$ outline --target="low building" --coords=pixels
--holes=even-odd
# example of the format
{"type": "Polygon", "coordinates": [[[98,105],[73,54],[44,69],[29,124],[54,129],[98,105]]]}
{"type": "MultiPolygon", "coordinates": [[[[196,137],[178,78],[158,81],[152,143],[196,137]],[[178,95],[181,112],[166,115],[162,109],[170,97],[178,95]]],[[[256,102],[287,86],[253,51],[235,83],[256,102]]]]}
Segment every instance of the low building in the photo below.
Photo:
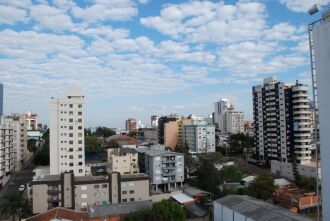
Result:
{"type": "Polygon", "coordinates": [[[184,180],[184,155],[181,153],[166,151],[162,150],[158,150],[138,149],[139,155],[139,163],[140,171],[149,175],[150,177],[151,191],[156,192],[162,191],[167,192],[175,190],[183,184],[184,180]]]}
{"type": "MultiPolygon", "coordinates": [[[[272,160],[271,163],[271,171],[273,175],[284,177],[293,180],[295,179],[293,172],[292,163],[286,162],[281,162],[276,160],[272,160]]],[[[317,171],[316,162],[311,161],[310,163],[306,164],[297,164],[297,170],[299,174],[304,176],[317,178],[317,173],[320,180],[321,178],[321,169],[319,165],[318,172],[318,174],[317,171]]]]}
{"type": "Polygon", "coordinates": [[[158,144],[158,131],[156,127],[152,127],[154,128],[144,128],[143,130],[144,138],[146,142],[154,144],[158,144]]]}
{"type": "Polygon", "coordinates": [[[201,202],[205,199],[210,200],[210,203],[214,194],[213,193],[202,190],[195,187],[190,186],[186,186],[185,188],[184,186],[183,192],[187,195],[193,198],[195,201],[200,203],[201,202]]]}
{"type": "Polygon", "coordinates": [[[139,173],[138,158],[138,153],[136,149],[128,148],[109,148],[108,150],[107,148],[108,158],[107,156],[108,170],[110,172],[118,172],[121,174],[128,174],[139,173]]]}
{"type": "Polygon", "coordinates": [[[122,145],[137,145],[138,143],[138,142],[135,138],[125,135],[114,135],[105,139],[105,140],[109,145],[111,147],[115,147],[117,148],[122,145]]]}
{"type": "Polygon", "coordinates": [[[183,193],[179,193],[181,194],[172,195],[171,198],[181,205],[182,205],[182,206],[195,204],[195,199],[183,193]]]}
{"type": "Polygon", "coordinates": [[[313,221],[309,218],[289,211],[288,210],[254,198],[246,195],[228,195],[213,202],[214,221],[242,221],[240,220],[249,221],[276,221],[280,220],[285,221],[313,221]]]}
{"type": "Polygon", "coordinates": [[[114,204],[137,201],[149,200],[149,177],[144,174],[120,175],[120,173],[114,173],[104,176],[74,176],[73,173],[67,172],[59,175],[46,175],[35,178],[32,182],[32,196],[33,214],[46,212],[48,210],[57,207],[61,207],[78,210],[86,210],[87,207],[91,205],[114,204]]]}
{"type": "Polygon", "coordinates": [[[188,125],[184,126],[184,138],[185,146],[186,144],[189,148],[189,152],[193,153],[194,154],[204,153],[215,152],[215,126],[213,125],[188,125]]]}
{"type": "Polygon", "coordinates": [[[89,217],[85,212],[72,210],[70,209],[59,207],[58,208],[54,208],[47,211],[25,219],[25,221],[35,221],[56,220],[75,221],[77,220],[82,221],[90,221],[89,217]]]}

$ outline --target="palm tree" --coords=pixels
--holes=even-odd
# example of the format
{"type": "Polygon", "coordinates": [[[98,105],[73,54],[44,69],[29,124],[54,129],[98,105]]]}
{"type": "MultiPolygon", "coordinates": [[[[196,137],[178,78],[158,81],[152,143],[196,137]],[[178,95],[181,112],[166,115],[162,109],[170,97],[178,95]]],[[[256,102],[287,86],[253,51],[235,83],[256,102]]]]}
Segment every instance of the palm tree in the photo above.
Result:
{"type": "Polygon", "coordinates": [[[5,196],[3,199],[4,199],[4,203],[0,205],[0,213],[2,214],[6,214],[12,216],[13,221],[15,221],[15,215],[17,215],[20,221],[22,210],[24,206],[24,201],[21,194],[19,193],[13,193],[13,194],[5,196]]]}

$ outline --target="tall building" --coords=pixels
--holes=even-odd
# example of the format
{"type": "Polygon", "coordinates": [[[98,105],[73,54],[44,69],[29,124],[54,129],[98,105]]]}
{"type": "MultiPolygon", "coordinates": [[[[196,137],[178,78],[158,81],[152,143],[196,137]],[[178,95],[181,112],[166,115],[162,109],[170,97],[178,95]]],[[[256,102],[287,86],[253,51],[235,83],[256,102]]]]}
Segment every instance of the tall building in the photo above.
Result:
{"type": "Polygon", "coordinates": [[[311,132],[308,93],[308,87],[297,82],[293,85],[286,84],[282,82],[278,82],[274,77],[264,78],[264,84],[252,87],[253,99],[254,131],[255,133],[255,143],[258,155],[260,160],[278,160],[282,162],[292,162],[294,155],[298,163],[305,164],[310,162],[311,158],[311,132]]]}
{"type": "Polygon", "coordinates": [[[69,89],[65,98],[52,98],[50,101],[50,119],[49,123],[50,133],[50,174],[59,174],[63,172],[73,172],[75,176],[85,176],[85,155],[84,132],[84,117],[83,113],[84,109],[84,97],[79,89],[69,89]]]}
{"type": "Polygon", "coordinates": [[[223,98],[219,100],[221,101],[215,103],[214,122],[217,126],[217,129],[221,131],[222,134],[232,134],[243,133],[244,131],[244,116],[243,112],[237,111],[235,111],[233,106],[227,98],[223,98]]]}
{"type": "Polygon", "coordinates": [[[137,131],[137,123],[136,119],[132,118],[128,118],[130,119],[127,119],[125,124],[126,126],[126,131],[130,132],[128,133],[133,133],[137,131]]]}
{"type": "Polygon", "coordinates": [[[3,84],[0,83],[0,115],[3,115],[3,84]]]}
{"type": "Polygon", "coordinates": [[[38,130],[38,115],[36,113],[32,113],[32,111],[28,111],[25,116],[26,122],[27,131],[28,130],[38,130]]]}
{"type": "Polygon", "coordinates": [[[13,136],[13,129],[9,123],[5,121],[3,116],[1,116],[0,119],[0,188],[2,188],[8,181],[10,177],[10,174],[13,172],[14,168],[14,162],[13,158],[14,158],[13,136]]]}
{"type": "Polygon", "coordinates": [[[189,148],[189,152],[195,154],[214,152],[215,152],[215,126],[213,125],[204,125],[198,124],[196,125],[188,125],[184,126],[184,135],[185,143],[189,148]]]}
{"type": "Polygon", "coordinates": [[[158,122],[159,116],[155,115],[152,115],[151,118],[151,127],[156,128],[158,127],[158,122]]]}
{"type": "Polygon", "coordinates": [[[322,182],[322,204],[323,220],[330,220],[330,172],[329,168],[330,162],[330,139],[329,135],[330,127],[330,117],[329,119],[330,107],[329,99],[330,89],[329,85],[330,79],[329,71],[330,67],[329,57],[330,51],[330,11],[329,9],[322,14],[322,18],[309,25],[309,28],[311,36],[311,55],[313,76],[316,76],[317,86],[317,93],[319,117],[320,138],[320,142],[322,182]]]}

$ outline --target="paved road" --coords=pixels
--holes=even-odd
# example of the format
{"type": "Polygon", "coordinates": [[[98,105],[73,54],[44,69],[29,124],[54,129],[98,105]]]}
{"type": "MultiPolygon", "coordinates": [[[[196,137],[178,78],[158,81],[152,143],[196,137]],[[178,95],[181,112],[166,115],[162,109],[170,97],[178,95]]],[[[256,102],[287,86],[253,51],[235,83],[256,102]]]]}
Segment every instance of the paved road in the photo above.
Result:
{"type": "MultiPolygon", "coordinates": [[[[23,169],[13,176],[11,178],[0,192],[0,205],[3,201],[3,197],[12,193],[18,192],[18,190],[19,186],[23,184],[26,186],[29,181],[32,180],[33,174],[33,170],[35,167],[31,162],[31,160],[25,164],[23,168],[23,169]],[[13,185],[9,185],[9,184],[13,182],[13,185]]],[[[8,218],[9,217],[2,214],[0,214],[0,220],[7,220],[8,218]]],[[[23,194],[24,197],[28,196],[27,195],[26,190],[23,194]]]]}

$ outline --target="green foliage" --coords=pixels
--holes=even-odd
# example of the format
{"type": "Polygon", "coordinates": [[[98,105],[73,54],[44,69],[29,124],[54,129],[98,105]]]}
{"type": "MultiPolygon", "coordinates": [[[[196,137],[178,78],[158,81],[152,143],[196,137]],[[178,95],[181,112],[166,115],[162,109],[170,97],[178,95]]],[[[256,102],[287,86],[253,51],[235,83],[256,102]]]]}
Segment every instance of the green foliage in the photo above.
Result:
{"type": "Polygon", "coordinates": [[[224,180],[224,181],[229,182],[240,182],[243,177],[244,173],[243,172],[237,165],[233,165],[229,166],[225,166],[221,171],[222,176],[224,180]]]}
{"type": "Polygon", "coordinates": [[[12,194],[5,196],[1,199],[1,202],[5,202],[0,205],[0,213],[3,214],[11,215],[14,221],[16,216],[18,216],[20,218],[23,212],[25,205],[24,201],[20,193],[12,193],[12,194]]]}
{"type": "Polygon", "coordinates": [[[210,161],[205,158],[201,160],[201,164],[198,169],[197,172],[198,176],[197,185],[202,189],[210,192],[215,194],[216,197],[220,195],[220,191],[218,187],[221,183],[221,177],[220,173],[214,166],[213,162],[210,161]]]}
{"type": "Polygon", "coordinates": [[[160,202],[158,202],[153,205],[153,207],[152,211],[157,214],[165,221],[184,221],[186,220],[186,216],[185,212],[182,207],[175,202],[173,201],[167,200],[163,200],[160,202]]]}
{"type": "Polygon", "coordinates": [[[49,165],[49,151],[46,149],[42,149],[44,150],[38,151],[33,160],[33,164],[39,166],[45,166],[49,165]]]}
{"type": "Polygon", "coordinates": [[[248,190],[248,194],[257,198],[264,200],[271,198],[275,188],[274,180],[270,173],[266,173],[256,177],[254,181],[249,185],[248,190]]]}
{"type": "Polygon", "coordinates": [[[27,142],[27,148],[29,152],[36,152],[38,148],[37,147],[37,141],[34,139],[29,139],[27,142]]]}
{"type": "Polygon", "coordinates": [[[86,153],[95,153],[103,151],[105,147],[105,142],[102,138],[95,135],[85,136],[85,149],[86,153]]]}
{"type": "Polygon", "coordinates": [[[162,220],[161,216],[154,212],[150,209],[144,209],[136,212],[130,213],[123,218],[124,221],[160,221],[162,220]]]}
{"type": "MultiPolygon", "coordinates": [[[[253,138],[248,135],[243,133],[238,133],[240,134],[231,134],[228,139],[228,142],[230,146],[231,147],[227,149],[228,153],[236,155],[240,155],[244,153],[244,149],[246,148],[250,149],[254,147],[253,140],[253,138]]],[[[222,148],[220,150],[223,154],[225,150],[226,149],[222,148]]]]}
{"type": "Polygon", "coordinates": [[[102,137],[106,138],[116,134],[115,131],[112,130],[106,127],[97,127],[96,131],[90,135],[96,135],[94,136],[102,137]]]}
{"type": "Polygon", "coordinates": [[[176,150],[176,152],[183,153],[184,155],[184,164],[187,169],[188,169],[188,173],[190,174],[196,171],[199,166],[199,162],[197,158],[194,158],[190,152],[188,151],[188,147],[182,147],[184,148],[177,147],[176,150]]]}
{"type": "Polygon", "coordinates": [[[307,191],[315,191],[316,189],[316,179],[313,177],[309,177],[301,175],[300,174],[297,181],[296,179],[296,182],[297,186],[298,186],[303,189],[307,191]]]}

